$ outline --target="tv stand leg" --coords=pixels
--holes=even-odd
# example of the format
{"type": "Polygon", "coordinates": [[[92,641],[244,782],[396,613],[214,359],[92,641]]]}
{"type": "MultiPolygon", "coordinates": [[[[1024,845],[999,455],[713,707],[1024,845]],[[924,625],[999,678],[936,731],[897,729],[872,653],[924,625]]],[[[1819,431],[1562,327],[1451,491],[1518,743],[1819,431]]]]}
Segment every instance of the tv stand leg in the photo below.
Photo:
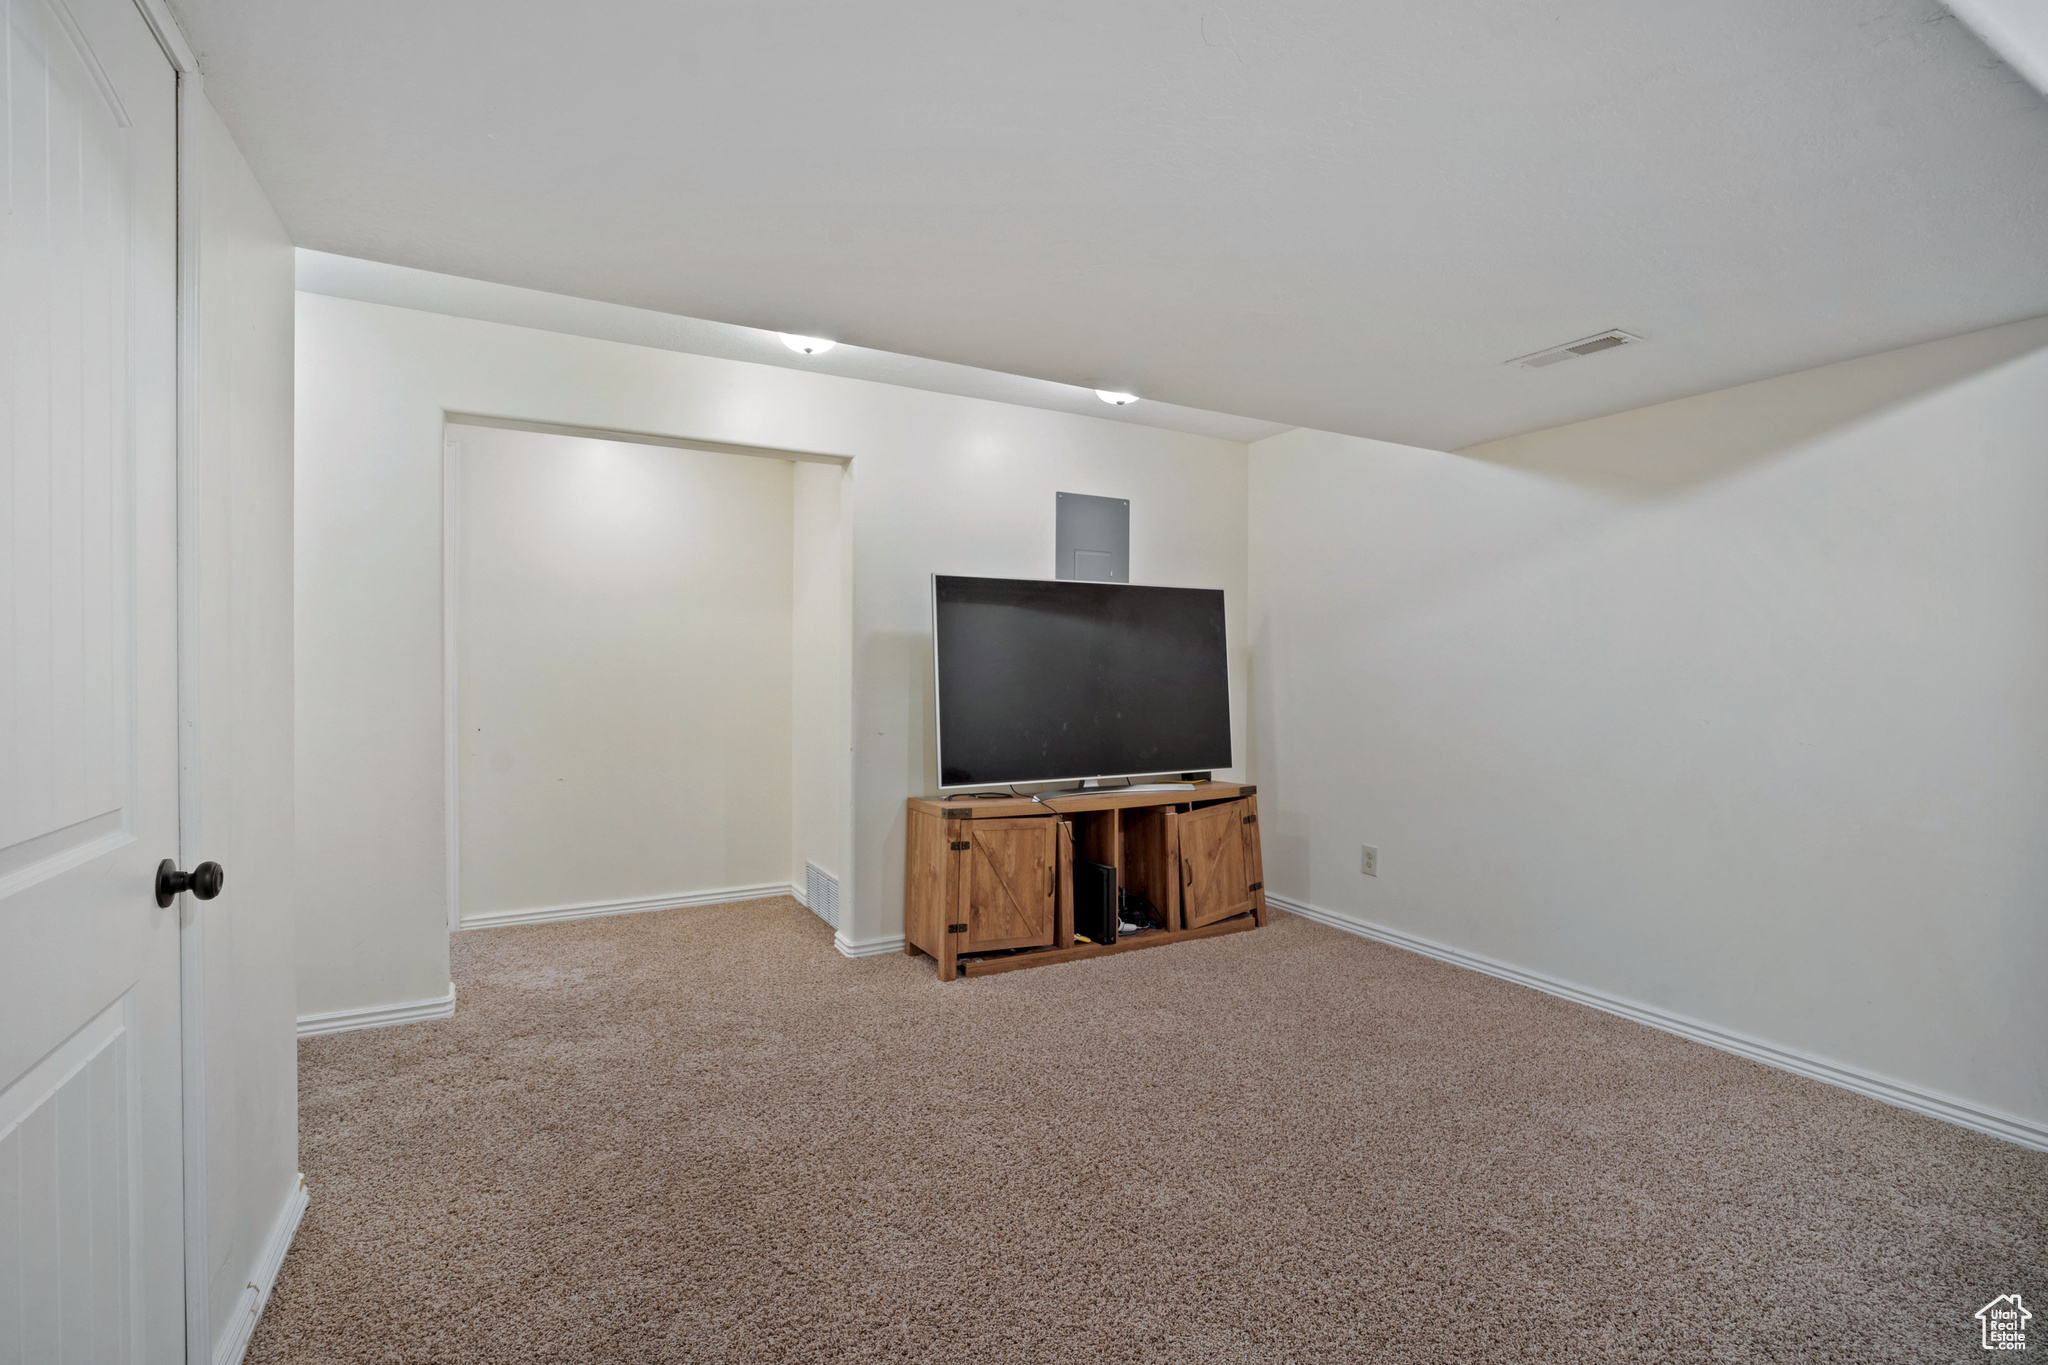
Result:
{"type": "Polygon", "coordinates": [[[967,821],[949,820],[944,826],[947,845],[945,856],[949,859],[949,875],[942,882],[951,892],[951,899],[941,910],[942,918],[937,927],[937,973],[940,980],[950,982],[959,977],[957,957],[967,918],[970,847],[973,839],[967,821]],[[955,924],[961,927],[962,933],[954,933],[955,924]]]}
{"type": "Polygon", "coordinates": [[[1264,884],[1262,841],[1259,831],[1257,798],[1255,794],[1247,800],[1251,820],[1246,827],[1246,862],[1251,880],[1260,888],[1255,894],[1254,923],[1261,928],[1268,924],[1268,910],[1264,884]]]}

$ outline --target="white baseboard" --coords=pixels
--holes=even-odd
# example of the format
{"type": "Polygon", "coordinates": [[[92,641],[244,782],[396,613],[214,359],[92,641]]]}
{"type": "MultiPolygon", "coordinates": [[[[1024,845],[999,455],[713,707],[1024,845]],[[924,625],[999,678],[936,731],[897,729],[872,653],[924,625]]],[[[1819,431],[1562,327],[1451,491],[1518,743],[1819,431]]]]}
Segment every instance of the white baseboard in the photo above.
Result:
{"type": "Polygon", "coordinates": [[[237,1301],[229,1327],[215,1346],[212,1365],[240,1365],[255,1327],[263,1311],[308,1203],[308,1192],[304,1176],[300,1173],[250,1271],[250,1278],[237,1301]]]}
{"type": "Polygon", "coordinates": [[[753,885],[663,896],[532,908],[481,912],[462,916],[460,926],[463,930],[505,927],[710,905],[795,895],[798,891],[789,883],[753,885]]]}
{"type": "Polygon", "coordinates": [[[905,937],[900,934],[884,938],[855,942],[845,937],[843,933],[835,932],[834,943],[839,953],[849,958],[862,958],[893,953],[901,953],[905,945],[905,937]]]}
{"type": "Polygon", "coordinates": [[[2032,1149],[2048,1151],[2048,1125],[1978,1106],[1967,1101],[1925,1089],[1511,965],[1267,892],[1269,906],[1352,934],[1509,981],[1681,1036],[1714,1048],[2032,1149]]]}
{"type": "Polygon", "coordinates": [[[455,1007],[455,986],[451,983],[445,996],[426,1000],[313,1014],[298,1017],[296,1035],[300,1038],[379,1027],[452,1018],[455,1007]]]}

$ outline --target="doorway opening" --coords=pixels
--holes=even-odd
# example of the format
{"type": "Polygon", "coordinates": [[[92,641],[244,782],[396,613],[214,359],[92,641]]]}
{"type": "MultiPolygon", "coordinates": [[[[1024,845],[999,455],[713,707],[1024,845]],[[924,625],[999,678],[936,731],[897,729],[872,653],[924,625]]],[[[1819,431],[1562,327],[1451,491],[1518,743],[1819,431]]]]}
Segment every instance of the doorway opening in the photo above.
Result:
{"type": "Polygon", "coordinates": [[[450,413],[444,448],[444,667],[450,929],[492,927],[794,894],[831,922],[850,843],[850,585],[841,512],[848,462],[789,452],[526,424],[450,413]]]}

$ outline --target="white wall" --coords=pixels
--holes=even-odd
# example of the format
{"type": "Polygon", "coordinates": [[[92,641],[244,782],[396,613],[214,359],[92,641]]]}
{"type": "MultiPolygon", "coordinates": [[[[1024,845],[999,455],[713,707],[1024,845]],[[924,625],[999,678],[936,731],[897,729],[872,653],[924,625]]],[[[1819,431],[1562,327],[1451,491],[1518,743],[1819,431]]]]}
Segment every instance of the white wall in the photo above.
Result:
{"type": "Polygon", "coordinates": [[[802,889],[807,859],[838,879],[849,869],[848,786],[851,770],[851,685],[846,665],[850,657],[851,585],[847,565],[849,539],[842,534],[841,499],[847,476],[844,465],[803,463],[794,465],[794,497],[791,725],[793,831],[788,881],[802,889]]]}
{"type": "Polygon", "coordinates": [[[793,482],[791,461],[496,428],[450,426],[457,497],[461,913],[468,916],[787,885],[791,842],[791,606],[793,482]]]}
{"type": "Polygon", "coordinates": [[[185,476],[192,494],[180,555],[196,563],[198,591],[182,629],[193,689],[186,703],[184,843],[226,869],[225,889],[216,901],[194,905],[193,929],[202,963],[199,1012],[203,1020],[207,1264],[212,1336],[216,1343],[246,1328],[245,1286],[297,1182],[294,900],[292,612],[293,252],[291,242],[218,116],[202,100],[196,176],[186,167],[186,189],[197,194],[200,245],[198,442],[185,476]]]}
{"type": "MultiPolygon", "coordinates": [[[[360,887],[338,878],[306,887],[300,923],[301,1013],[433,999],[447,991],[441,683],[441,460],[446,412],[826,454],[852,460],[842,489],[852,601],[848,662],[853,733],[847,866],[842,868],[842,935],[852,945],[884,943],[901,930],[903,798],[933,790],[927,576],[935,571],[1045,577],[1052,570],[1054,493],[1063,490],[1131,498],[1133,576],[1143,581],[1226,589],[1233,639],[1243,641],[1245,447],[1229,441],[1011,405],[301,293],[299,313],[299,848],[307,866],[374,868],[360,887]]],[[[1234,733],[1243,752],[1244,651],[1233,660],[1234,733]]]]}
{"type": "Polygon", "coordinates": [[[1447,454],[1304,431],[1254,444],[1250,472],[1256,739],[1269,884],[1280,895],[2038,1124],[2048,1121],[2048,913],[2048,362],[2048,318],[1447,454]],[[1358,868],[1364,843],[1381,850],[1376,879],[1358,868]]]}

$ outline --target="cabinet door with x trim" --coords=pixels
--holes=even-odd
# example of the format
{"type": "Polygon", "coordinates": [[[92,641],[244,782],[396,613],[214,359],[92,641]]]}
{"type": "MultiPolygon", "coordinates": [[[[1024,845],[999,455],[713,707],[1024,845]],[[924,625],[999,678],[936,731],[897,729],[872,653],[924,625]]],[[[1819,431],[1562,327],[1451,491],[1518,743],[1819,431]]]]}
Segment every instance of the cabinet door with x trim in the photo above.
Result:
{"type": "Polygon", "coordinates": [[[964,850],[968,865],[961,889],[965,899],[966,942],[960,950],[968,953],[1053,944],[1056,928],[1057,820],[1048,819],[999,819],[968,821],[966,830],[971,848],[964,850]]]}
{"type": "Polygon", "coordinates": [[[1256,834],[1250,832],[1256,818],[1253,803],[1240,799],[1198,809],[1179,817],[1183,922],[1190,930],[1256,909],[1260,886],[1255,884],[1256,834]]]}

